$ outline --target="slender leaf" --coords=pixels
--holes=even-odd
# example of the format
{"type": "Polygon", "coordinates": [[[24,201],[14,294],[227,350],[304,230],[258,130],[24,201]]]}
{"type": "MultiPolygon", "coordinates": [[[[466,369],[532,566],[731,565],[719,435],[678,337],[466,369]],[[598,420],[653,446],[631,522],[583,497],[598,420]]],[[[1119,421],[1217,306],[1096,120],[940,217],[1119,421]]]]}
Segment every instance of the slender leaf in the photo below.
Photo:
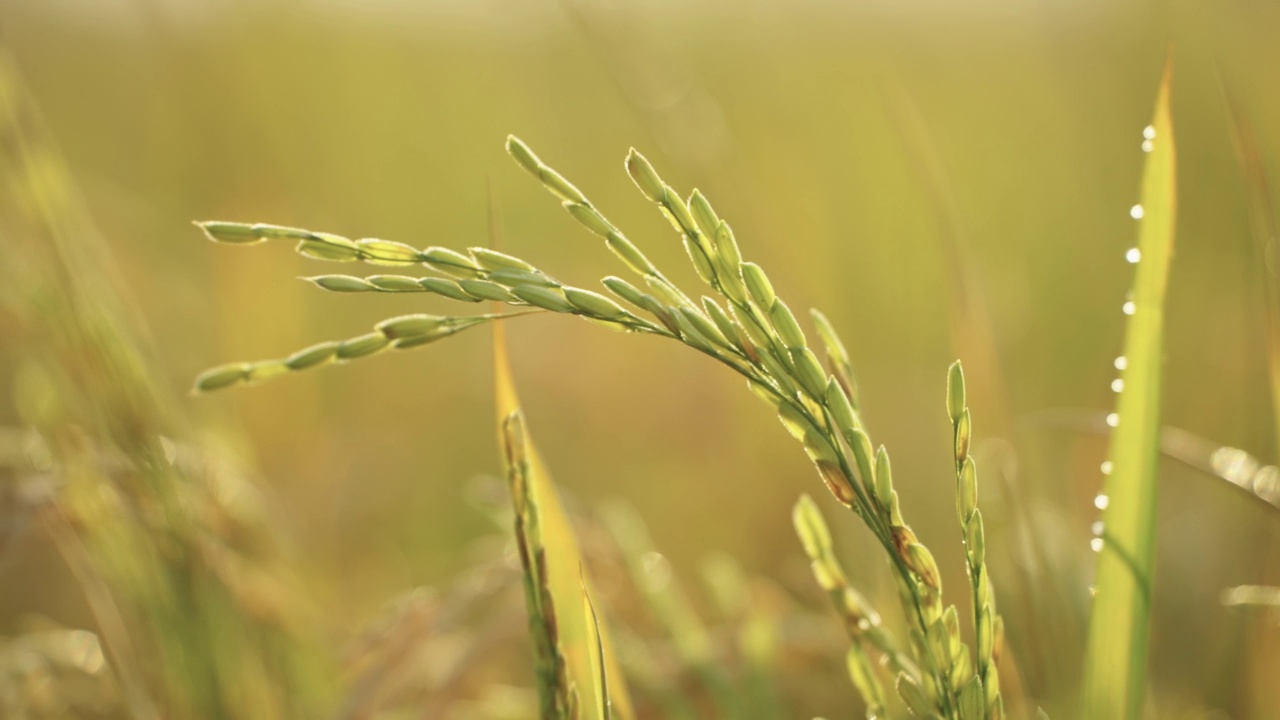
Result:
{"type": "Polygon", "coordinates": [[[1275,243],[1280,241],[1280,220],[1272,200],[1273,194],[1261,147],[1245,110],[1223,86],[1222,91],[1231,139],[1246,191],[1245,196],[1254,250],[1253,263],[1262,292],[1261,302],[1266,336],[1266,365],[1272,404],[1273,428],[1280,442],[1280,282],[1273,271],[1269,257],[1275,243]]]}
{"type": "Polygon", "coordinates": [[[611,720],[611,701],[609,691],[608,673],[603,662],[605,654],[598,617],[586,586],[585,570],[581,576],[581,590],[586,614],[590,621],[588,628],[588,646],[592,670],[592,681],[593,691],[597,699],[597,715],[600,720],[611,720]]]}
{"type": "MultiPolygon", "coordinates": [[[[591,660],[596,643],[591,631],[596,626],[582,601],[583,585],[590,586],[589,579],[579,576],[582,555],[549,472],[532,440],[525,436],[525,452],[528,464],[527,481],[529,494],[539,509],[539,523],[545,555],[547,582],[557,614],[558,629],[569,677],[576,682],[582,707],[599,707],[600,701],[593,689],[597,686],[591,660]]],[[[506,418],[521,409],[508,359],[503,324],[494,323],[495,388],[498,425],[501,429],[506,418]]],[[[633,718],[629,696],[610,642],[605,624],[599,625],[599,643],[605,671],[611,679],[608,691],[614,717],[624,720],[633,718]]]]}
{"type": "Polygon", "coordinates": [[[1109,454],[1114,467],[1104,489],[1110,501],[1102,517],[1105,529],[1103,549],[1099,552],[1095,577],[1096,593],[1086,652],[1081,717],[1135,719],[1141,715],[1146,669],[1155,540],[1156,474],[1159,455],[1164,302],[1174,239],[1176,194],[1174,138],[1169,109],[1169,71],[1166,67],[1156,104],[1154,121],[1145,135],[1151,142],[1143,178],[1138,249],[1140,253],[1132,299],[1134,307],[1125,338],[1126,367],[1117,409],[1118,419],[1109,454]]]}

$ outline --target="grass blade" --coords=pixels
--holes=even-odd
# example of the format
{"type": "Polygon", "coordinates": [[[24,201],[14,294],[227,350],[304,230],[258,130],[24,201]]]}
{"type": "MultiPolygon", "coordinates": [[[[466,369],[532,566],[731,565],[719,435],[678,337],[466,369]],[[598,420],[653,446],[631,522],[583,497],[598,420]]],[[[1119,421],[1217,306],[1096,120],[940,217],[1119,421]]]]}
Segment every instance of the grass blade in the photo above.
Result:
{"type": "Polygon", "coordinates": [[[598,617],[586,586],[585,571],[581,573],[581,588],[585,612],[590,621],[588,628],[588,648],[592,667],[593,691],[597,699],[597,713],[600,720],[611,720],[611,701],[609,691],[608,673],[604,663],[605,652],[598,617]]]}
{"type": "Polygon", "coordinates": [[[643,521],[632,507],[622,503],[614,503],[604,508],[603,517],[606,525],[621,550],[633,579],[649,611],[669,635],[673,643],[675,660],[696,675],[705,690],[717,717],[731,719],[744,717],[744,712],[737,690],[717,657],[714,639],[709,629],[698,614],[680,582],[668,573],[654,573],[647,565],[645,558],[660,557],[643,521]]]}
{"type": "Polygon", "coordinates": [[[1151,583],[1154,560],[1154,520],[1156,504],[1156,473],[1159,454],[1164,301],[1174,240],[1176,193],[1174,140],[1169,108],[1169,70],[1167,66],[1157,98],[1154,121],[1145,134],[1151,142],[1143,178],[1138,250],[1140,254],[1133,294],[1134,310],[1126,331],[1124,383],[1118,402],[1118,423],[1112,437],[1110,458],[1114,468],[1104,487],[1109,502],[1103,515],[1105,545],[1098,556],[1095,579],[1097,590],[1086,650],[1081,717],[1138,719],[1142,710],[1151,604],[1151,583]]]}
{"type": "MultiPolygon", "coordinates": [[[[581,682],[594,676],[591,659],[596,643],[590,632],[596,626],[582,602],[582,585],[590,585],[585,576],[579,577],[582,556],[563,507],[546,466],[531,439],[526,436],[524,442],[528,468],[526,478],[530,499],[538,506],[541,543],[545,550],[546,582],[557,613],[559,640],[562,645],[569,678],[579,680],[580,707],[599,707],[600,700],[595,693],[596,681],[581,682]]],[[[496,403],[499,427],[514,413],[519,413],[520,405],[508,359],[504,329],[502,323],[494,323],[494,355],[496,403]]],[[[610,678],[609,697],[614,716],[622,720],[634,717],[620,668],[613,654],[606,627],[603,623],[599,627],[599,642],[605,671],[610,678]]]]}
{"type": "Polygon", "coordinates": [[[1262,292],[1262,304],[1266,342],[1266,366],[1271,398],[1275,433],[1280,443],[1280,285],[1268,259],[1273,245],[1280,236],[1280,220],[1271,199],[1273,195],[1262,151],[1255,132],[1244,110],[1224,86],[1220,85],[1233,147],[1246,189],[1247,210],[1255,254],[1254,264],[1262,292]]]}
{"type": "MultiPolygon", "coordinates": [[[[48,474],[58,482],[42,483],[38,503],[4,504],[5,525],[14,511],[32,519],[64,561],[78,587],[48,584],[82,596],[99,635],[107,673],[118,682],[123,715],[140,719],[175,717],[276,719],[324,716],[337,684],[320,645],[324,636],[314,604],[279,543],[282,528],[256,499],[258,490],[213,448],[198,443],[167,389],[163,370],[155,365],[142,309],[130,301],[132,285],[118,267],[113,245],[99,233],[72,173],[8,54],[0,49],[0,374],[4,388],[35,384],[41,397],[60,400],[24,410],[12,394],[0,393],[0,415],[29,427],[47,451],[48,474]]],[[[6,597],[16,586],[46,586],[51,576],[41,573],[1,581],[6,597]]],[[[73,700],[53,687],[51,696],[60,709],[73,700]]],[[[0,716],[14,717],[8,694],[0,703],[0,716]]]]}

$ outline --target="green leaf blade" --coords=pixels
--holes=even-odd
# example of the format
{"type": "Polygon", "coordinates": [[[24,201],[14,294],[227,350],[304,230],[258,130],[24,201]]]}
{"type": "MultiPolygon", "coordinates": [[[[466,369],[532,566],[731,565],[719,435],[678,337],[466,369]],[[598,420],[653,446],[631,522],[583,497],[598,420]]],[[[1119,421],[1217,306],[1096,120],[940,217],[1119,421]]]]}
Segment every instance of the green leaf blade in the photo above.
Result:
{"type": "Polygon", "coordinates": [[[1155,117],[1147,135],[1152,142],[1143,177],[1141,223],[1138,247],[1140,254],[1133,294],[1134,311],[1127,327],[1124,355],[1127,361],[1117,408],[1118,422],[1113,433],[1110,453],[1113,469],[1104,488],[1109,501],[1103,516],[1105,544],[1098,556],[1095,578],[1096,594],[1087,643],[1081,717],[1136,718],[1141,716],[1146,670],[1155,543],[1156,475],[1159,452],[1164,309],[1169,267],[1173,252],[1176,206],[1175,146],[1169,107],[1169,74],[1167,69],[1156,102],[1155,117]]]}

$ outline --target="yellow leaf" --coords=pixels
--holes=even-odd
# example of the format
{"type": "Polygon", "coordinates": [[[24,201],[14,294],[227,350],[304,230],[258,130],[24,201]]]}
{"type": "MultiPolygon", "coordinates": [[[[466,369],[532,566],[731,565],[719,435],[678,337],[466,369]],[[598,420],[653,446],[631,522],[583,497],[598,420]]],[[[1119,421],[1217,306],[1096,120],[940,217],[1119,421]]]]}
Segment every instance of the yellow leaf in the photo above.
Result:
{"type": "MultiPolygon", "coordinates": [[[[558,616],[560,637],[570,676],[582,695],[582,707],[601,708],[597,691],[599,674],[592,668],[592,654],[596,652],[595,623],[583,602],[584,590],[595,595],[585,574],[579,575],[583,562],[579,546],[549,472],[532,439],[526,439],[529,461],[529,491],[539,509],[551,593],[558,616]]],[[[509,362],[503,322],[494,322],[495,397],[499,432],[504,418],[521,408],[509,362]]],[[[632,720],[634,715],[620,666],[615,658],[605,622],[599,624],[599,648],[603,655],[604,670],[609,679],[608,693],[613,717],[619,720],[632,720]]]]}

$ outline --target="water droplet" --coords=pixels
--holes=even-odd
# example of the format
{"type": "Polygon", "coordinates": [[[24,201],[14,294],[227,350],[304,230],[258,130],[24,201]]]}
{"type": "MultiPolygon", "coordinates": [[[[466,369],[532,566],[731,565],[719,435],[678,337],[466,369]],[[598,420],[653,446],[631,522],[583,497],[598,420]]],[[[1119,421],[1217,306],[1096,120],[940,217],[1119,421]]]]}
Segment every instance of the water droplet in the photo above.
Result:
{"type": "Polygon", "coordinates": [[[1105,510],[1109,504],[1109,496],[1100,493],[1095,497],[1094,502],[1095,507],[1100,510],[1105,510]]]}
{"type": "Polygon", "coordinates": [[[1153,142],[1150,140],[1144,140],[1141,147],[1142,147],[1143,152],[1149,153],[1153,150],[1154,146],[1153,142]]]}
{"type": "Polygon", "coordinates": [[[1094,536],[1101,537],[1104,530],[1104,526],[1103,521],[1099,520],[1092,523],[1091,528],[1091,532],[1094,536]]]}
{"type": "Polygon", "coordinates": [[[1254,477],[1252,483],[1254,493],[1261,498],[1274,504],[1280,505],[1280,471],[1274,466],[1268,466],[1259,471],[1254,477]]]}
{"type": "Polygon", "coordinates": [[[1127,359],[1123,356],[1118,356],[1114,361],[1114,367],[1118,370],[1122,371],[1126,369],[1127,365],[1127,359]]]}
{"type": "Polygon", "coordinates": [[[1144,209],[1140,204],[1136,204],[1130,208],[1130,213],[1131,217],[1135,219],[1141,219],[1144,215],[1144,209]]]}
{"type": "Polygon", "coordinates": [[[1099,552],[1103,549],[1104,543],[1103,539],[1099,537],[1095,537],[1090,541],[1090,545],[1091,549],[1095,552],[1099,552]]]}
{"type": "Polygon", "coordinates": [[[1110,475],[1114,468],[1113,462],[1109,460],[1102,462],[1100,469],[1103,475],[1110,475]]]}
{"type": "Polygon", "coordinates": [[[1219,475],[1229,481],[1246,488],[1250,480],[1259,469],[1259,463],[1253,456],[1238,448],[1223,446],[1214,451],[1210,458],[1210,464],[1219,475]]]}
{"type": "Polygon", "coordinates": [[[1143,137],[1147,140],[1151,140],[1155,138],[1156,134],[1154,127],[1149,125],[1143,129],[1143,137]]]}
{"type": "Polygon", "coordinates": [[[1130,300],[1125,302],[1122,307],[1122,310],[1125,315],[1133,315],[1136,310],[1136,305],[1134,301],[1130,300]]]}
{"type": "Polygon", "coordinates": [[[1098,593],[1098,589],[1096,585],[1090,585],[1088,589],[1089,593],[1091,597],[1096,597],[1098,593]]]}
{"type": "Polygon", "coordinates": [[[1119,393],[1123,391],[1124,385],[1124,380],[1117,378],[1112,381],[1110,386],[1113,392],[1119,393]]]}
{"type": "Polygon", "coordinates": [[[1141,257],[1141,253],[1139,249],[1135,247],[1128,250],[1125,255],[1126,260],[1130,263],[1136,263],[1140,261],[1141,257]]]}
{"type": "Polygon", "coordinates": [[[1117,427],[1119,422],[1119,415],[1116,413],[1111,413],[1106,416],[1106,424],[1113,428],[1117,427]]]}

